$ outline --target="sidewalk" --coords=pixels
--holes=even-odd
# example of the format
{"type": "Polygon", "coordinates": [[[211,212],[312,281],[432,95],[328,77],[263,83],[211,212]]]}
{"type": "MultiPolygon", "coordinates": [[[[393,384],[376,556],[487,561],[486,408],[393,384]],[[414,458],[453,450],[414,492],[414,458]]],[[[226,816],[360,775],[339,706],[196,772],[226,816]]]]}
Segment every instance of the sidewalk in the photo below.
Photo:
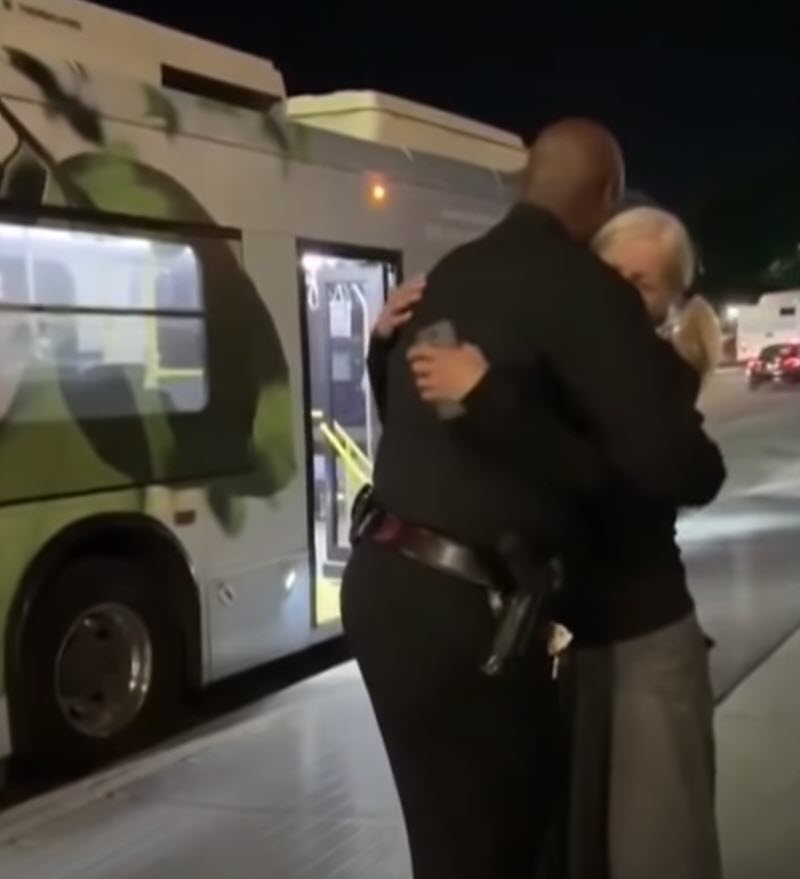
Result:
{"type": "Polygon", "coordinates": [[[796,879],[800,872],[800,692],[797,683],[800,666],[800,634],[796,634],[733,693],[718,711],[719,811],[727,879],[796,879]]]}
{"type": "MultiPolygon", "coordinates": [[[[407,879],[410,873],[400,813],[391,780],[362,685],[353,665],[347,665],[307,682],[242,715],[237,723],[156,753],[0,817],[0,879],[217,879],[407,879]]],[[[720,816],[728,879],[797,879],[800,855],[800,696],[795,684],[800,657],[800,634],[794,636],[731,695],[719,712],[720,816]]]]}
{"type": "Polygon", "coordinates": [[[366,695],[354,664],[348,664],[309,680],[244,711],[217,730],[199,731],[193,737],[61,790],[0,816],[0,879],[316,879],[408,879],[410,872],[399,806],[366,695]]]}

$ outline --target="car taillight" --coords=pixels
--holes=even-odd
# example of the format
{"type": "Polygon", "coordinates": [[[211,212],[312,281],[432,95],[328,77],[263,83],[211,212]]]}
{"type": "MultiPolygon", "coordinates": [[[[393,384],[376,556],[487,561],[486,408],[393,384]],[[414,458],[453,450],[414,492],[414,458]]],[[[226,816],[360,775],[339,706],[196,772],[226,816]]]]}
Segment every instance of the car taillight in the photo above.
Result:
{"type": "Polygon", "coordinates": [[[796,357],[791,357],[784,359],[783,364],[785,368],[794,369],[800,368],[800,358],[796,357]]]}
{"type": "Polygon", "coordinates": [[[758,366],[760,362],[756,359],[752,359],[747,362],[746,367],[748,371],[754,371],[758,366]]]}

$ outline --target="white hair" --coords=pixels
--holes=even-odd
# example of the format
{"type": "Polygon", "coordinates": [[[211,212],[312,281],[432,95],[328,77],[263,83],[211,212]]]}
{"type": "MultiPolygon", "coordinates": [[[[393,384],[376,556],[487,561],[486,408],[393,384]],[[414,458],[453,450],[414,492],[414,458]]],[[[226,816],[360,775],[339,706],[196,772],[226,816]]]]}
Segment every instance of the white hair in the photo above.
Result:
{"type": "Polygon", "coordinates": [[[696,257],[690,237],[685,226],[675,215],[657,208],[642,206],[623,211],[615,216],[602,227],[592,242],[593,249],[601,255],[615,242],[621,238],[643,239],[659,243],[664,255],[664,280],[677,293],[684,294],[693,283],[696,267],[696,257]]]}

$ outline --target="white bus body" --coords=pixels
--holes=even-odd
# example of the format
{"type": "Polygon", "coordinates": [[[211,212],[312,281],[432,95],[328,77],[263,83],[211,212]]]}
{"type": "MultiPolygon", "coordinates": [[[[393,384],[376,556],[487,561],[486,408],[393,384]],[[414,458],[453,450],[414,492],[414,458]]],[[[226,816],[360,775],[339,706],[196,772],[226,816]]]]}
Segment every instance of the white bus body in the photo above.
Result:
{"type": "MultiPolygon", "coordinates": [[[[153,737],[159,718],[147,706],[178,676],[199,687],[310,646],[339,633],[338,580],[346,556],[347,504],[368,474],[377,431],[363,364],[369,331],[388,286],[402,274],[427,270],[444,252],[482,233],[502,216],[510,202],[509,182],[480,150],[485,127],[411,105],[420,127],[414,143],[425,144],[424,126],[438,126],[431,154],[375,142],[381,126],[352,138],[287,118],[281,75],[268,63],[87,4],[65,0],[11,0],[0,8],[0,332],[8,341],[0,373],[0,521],[5,543],[0,576],[0,753],[22,749],[67,763],[108,759],[153,737]],[[121,688],[66,673],[82,658],[96,668],[111,640],[137,675],[121,688]],[[450,160],[440,124],[445,117],[458,143],[450,160]]],[[[492,136],[508,167],[515,140],[492,136]]],[[[302,113],[325,116],[326,108],[305,100],[302,113]]]]}

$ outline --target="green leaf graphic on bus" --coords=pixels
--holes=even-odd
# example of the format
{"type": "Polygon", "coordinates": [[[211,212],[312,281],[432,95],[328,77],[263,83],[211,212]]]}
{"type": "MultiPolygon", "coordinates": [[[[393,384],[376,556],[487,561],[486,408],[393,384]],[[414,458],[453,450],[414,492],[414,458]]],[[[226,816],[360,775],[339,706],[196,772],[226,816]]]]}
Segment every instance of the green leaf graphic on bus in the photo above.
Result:
{"type": "Polygon", "coordinates": [[[47,183],[47,171],[25,143],[20,142],[14,151],[0,166],[0,198],[6,199],[20,206],[33,206],[41,203],[47,183]]]}
{"type": "Polygon", "coordinates": [[[66,121],[83,139],[98,146],[104,144],[104,135],[99,114],[95,108],[85,103],[80,96],[69,92],[63,86],[53,68],[34,56],[15,48],[6,48],[5,53],[12,68],[38,87],[44,99],[48,114],[53,117],[59,117],[66,121]]]}
{"type": "MultiPolygon", "coordinates": [[[[169,390],[135,367],[99,363],[76,378],[73,370],[41,368],[35,378],[28,374],[4,404],[0,432],[0,463],[4,464],[0,499],[29,499],[45,493],[78,493],[106,488],[166,482],[207,485],[209,504],[223,527],[232,534],[243,526],[243,497],[271,497],[287,485],[296,472],[287,363],[273,319],[236,255],[237,243],[217,234],[212,218],[185,188],[161,171],[109,150],[79,155],[57,164],[36,144],[30,149],[22,131],[20,144],[4,165],[3,190],[17,202],[31,206],[44,196],[49,203],[107,213],[191,224],[185,234],[139,231],[117,224],[103,229],[133,243],[145,236],[152,252],[190,250],[202,288],[193,333],[203,343],[187,356],[185,327],[179,325],[180,314],[158,327],[155,317],[140,317],[153,323],[158,359],[168,355],[173,373],[194,381],[197,404],[184,407],[169,405],[169,390]],[[35,461],[46,462],[34,469],[23,465],[35,461]]],[[[69,307],[75,304],[75,283],[64,264],[40,259],[31,272],[7,253],[0,258],[0,275],[6,300],[32,301],[44,291],[50,306],[69,307]]],[[[6,329],[23,349],[30,351],[42,340],[78,351],[77,330],[31,324],[30,318],[6,319],[6,329]]]]}
{"type": "MultiPolygon", "coordinates": [[[[229,241],[209,236],[191,241],[202,267],[207,326],[208,406],[202,417],[202,428],[177,415],[170,419],[178,441],[171,464],[191,477],[189,462],[193,460],[202,468],[218,449],[220,461],[231,461],[231,469],[242,473],[229,481],[232,494],[270,496],[285,486],[295,473],[288,367],[275,325],[255,286],[241,266],[229,241]],[[198,436],[198,429],[207,431],[206,437],[198,436]]],[[[89,154],[66,160],[60,170],[87,195],[95,206],[107,212],[130,213],[132,207],[138,215],[196,223],[213,228],[214,222],[189,192],[165,173],[137,162],[107,155],[89,154]]]]}

